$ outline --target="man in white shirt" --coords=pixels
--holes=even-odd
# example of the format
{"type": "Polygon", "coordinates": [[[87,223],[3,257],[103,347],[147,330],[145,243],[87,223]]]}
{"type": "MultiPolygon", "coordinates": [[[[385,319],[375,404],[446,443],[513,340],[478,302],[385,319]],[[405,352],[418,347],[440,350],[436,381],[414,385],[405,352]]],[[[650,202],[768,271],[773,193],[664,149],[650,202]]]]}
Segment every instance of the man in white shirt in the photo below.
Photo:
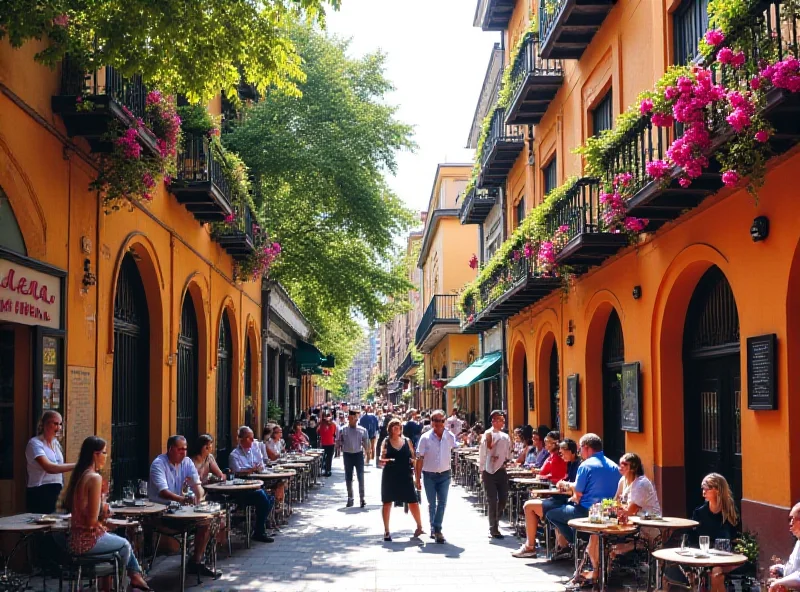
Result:
{"type": "Polygon", "coordinates": [[[800,502],[791,509],[789,516],[789,529],[793,536],[798,539],[788,560],[785,564],[778,564],[770,567],[769,592],[784,592],[790,589],[800,589],[800,502]]]}
{"type": "Polygon", "coordinates": [[[481,441],[479,452],[479,465],[481,472],[481,478],[487,498],[489,523],[490,528],[489,533],[492,538],[499,539],[505,538],[499,531],[499,518],[504,512],[508,497],[508,477],[505,467],[506,462],[511,459],[512,445],[509,436],[502,430],[505,425],[505,418],[503,412],[495,409],[491,414],[492,429],[485,432],[481,441]]]}
{"type": "MultiPolygon", "coordinates": [[[[239,444],[230,454],[228,460],[231,471],[236,474],[249,474],[263,471],[265,463],[259,446],[254,446],[254,432],[247,426],[241,426],[238,431],[239,444]]],[[[274,539],[266,535],[266,526],[269,515],[274,505],[274,497],[268,494],[262,489],[240,493],[238,501],[247,506],[252,506],[256,508],[256,527],[253,539],[261,542],[272,543],[274,539]]]]}
{"type": "Polygon", "coordinates": [[[420,477],[424,479],[425,492],[429,507],[429,512],[431,527],[431,536],[438,543],[443,544],[445,539],[442,533],[442,524],[451,478],[450,468],[451,458],[451,450],[458,446],[454,435],[445,429],[445,414],[443,410],[436,410],[431,415],[431,423],[432,429],[422,434],[416,452],[415,475],[415,485],[417,490],[421,490],[420,477]]]}
{"type": "MultiPolygon", "coordinates": [[[[151,501],[165,505],[174,502],[185,504],[191,500],[183,494],[183,487],[184,483],[188,484],[195,494],[195,503],[199,503],[204,498],[204,492],[195,466],[191,459],[187,457],[187,443],[185,437],[180,435],[172,435],[167,442],[168,453],[159,455],[151,464],[148,486],[148,496],[151,501]]],[[[215,572],[203,564],[203,558],[206,547],[210,539],[210,526],[197,526],[193,561],[187,567],[187,573],[204,575],[214,577],[221,575],[220,571],[215,572]]]]}
{"type": "Polygon", "coordinates": [[[461,432],[462,427],[463,423],[458,414],[458,408],[454,406],[451,416],[446,420],[445,424],[445,428],[457,437],[461,432]]]}

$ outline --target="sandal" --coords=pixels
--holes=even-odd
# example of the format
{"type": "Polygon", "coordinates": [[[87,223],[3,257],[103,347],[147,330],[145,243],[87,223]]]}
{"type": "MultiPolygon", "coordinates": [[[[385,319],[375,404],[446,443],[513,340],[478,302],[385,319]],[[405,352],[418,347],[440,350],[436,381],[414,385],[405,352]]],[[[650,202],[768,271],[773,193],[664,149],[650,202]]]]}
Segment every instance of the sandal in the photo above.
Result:
{"type": "Polygon", "coordinates": [[[576,590],[588,588],[593,588],[598,581],[594,578],[588,578],[582,575],[576,575],[569,581],[565,585],[566,588],[572,590],[576,590]]]}
{"type": "Polygon", "coordinates": [[[420,526],[418,526],[414,532],[413,537],[413,538],[417,538],[421,535],[424,534],[424,531],[422,527],[420,526]]]}
{"type": "Polygon", "coordinates": [[[385,532],[383,540],[386,542],[391,542],[392,540],[392,538],[389,532],[385,532]]]}

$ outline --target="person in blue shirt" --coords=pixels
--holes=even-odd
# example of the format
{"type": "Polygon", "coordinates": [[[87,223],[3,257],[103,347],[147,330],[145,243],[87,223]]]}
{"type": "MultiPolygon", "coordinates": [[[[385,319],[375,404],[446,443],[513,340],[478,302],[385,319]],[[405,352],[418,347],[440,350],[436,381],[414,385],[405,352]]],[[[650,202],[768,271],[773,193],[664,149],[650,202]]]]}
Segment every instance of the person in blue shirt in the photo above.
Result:
{"type": "Polygon", "coordinates": [[[556,529],[558,543],[562,548],[567,546],[574,538],[574,532],[568,525],[569,520],[587,517],[592,505],[605,499],[611,499],[615,497],[620,477],[619,466],[604,456],[602,439],[594,433],[587,433],[580,438],[579,444],[581,457],[584,459],[577,470],[572,496],[566,505],[551,510],[546,514],[546,518],[556,529]]]}
{"type": "Polygon", "coordinates": [[[370,441],[370,445],[367,458],[366,459],[366,464],[370,464],[375,455],[376,436],[379,429],[379,422],[377,416],[374,415],[373,410],[371,406],[367,406],[366,411],[359,420],[358,424],[366,430],[370,441]]]}

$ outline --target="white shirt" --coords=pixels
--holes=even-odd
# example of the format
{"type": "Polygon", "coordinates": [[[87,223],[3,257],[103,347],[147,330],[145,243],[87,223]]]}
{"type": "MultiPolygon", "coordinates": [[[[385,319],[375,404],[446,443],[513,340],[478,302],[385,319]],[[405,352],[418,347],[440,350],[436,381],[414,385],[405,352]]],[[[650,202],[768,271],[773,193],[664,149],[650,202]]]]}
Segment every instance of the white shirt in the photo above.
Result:
{"type": "Polygon", "coordinates": [[[427,432],[423,433],[419,441],[416,452],[417,456],[422,457],[423,461],[422,472],[429,472],[440,473],[450,470],[451,462],[451,450],[457,447],[455,436],[450,432],[444,429],[441,440],[432,429],[427,432]]]}
{"type": "Polygon", "coordinates": [[[446,429],[452,433],[457,436],[461,433],[463,422],[455,415],[451,415],[446,421],[445,425],[446,429]]]}
{"type": "Polygon", "coordinates": [[[36,487],[47,484],[59,484],[63,485],[63,473],[51,474],[47,473],[39,464],[35,459],[44,456],[53,464],[64,464],[64,459],[62,449],[58,440],[54,438],[50,446],[44,440],[42,436],[37,436],[30,439],[26,447],[27,475],[27,488],[36,487]]]}
{"type": "Polygon", "coordinates": [[[640,507],[638,515],[644,515],[645,511],[649,514],[660,514],[661,510],[656,491],[651,481],[644,475],[636,477],[629,485],[624,477],[620,478],[617,491],[617,498],[624,503],[633,503],[640,507]]]}
{"type": "Polygon", "coordinates": [[[285,443],[282,438],[277,440],[269,438],[265,445],[265,453],[266,450],[270,451],[274,454],[279,456],[284,453],[285,447],[285,443]]]}
{"type": "Polygon", "coordinates": [[[253,444],[248,450],[244,450],[239,444],[230,454],[228,460],[230,469],[235,473],[254,468],[258,465],[264,465],[264,459],[262,455],[260,447],[253,444]]]}
{"type": "Polygon", "coordinates": [[[800,571],[800,540],[798,540],[795,545],[793,550],[788,560],[784,565],[784,577],[794,574],[800,571]]]}
{"type": "Polygon", "coordinates": [[[483,434],[479,450],[479,466],[481,470],[493,474],[503,467],[505,462],[510,459],[513,447],[510,438],[505,432],[492,430],[483,434]],[[492,435],[492,450],[488,449],[486,437],[490,432],[492,435]]]}
{"type": "Polygon", "coordinates": [[[148,486],[148,497],[150,501],[168,505],[172,500],[161,497],[159,492],[167,490],[174,494],[181,496],[184,482],[188,479],[193,483],[200,484],[199,475],[193,462],[190,458],[186,457],[176,466],[170,462],[167,454],[160,454],[151,464],[148,486]]]}

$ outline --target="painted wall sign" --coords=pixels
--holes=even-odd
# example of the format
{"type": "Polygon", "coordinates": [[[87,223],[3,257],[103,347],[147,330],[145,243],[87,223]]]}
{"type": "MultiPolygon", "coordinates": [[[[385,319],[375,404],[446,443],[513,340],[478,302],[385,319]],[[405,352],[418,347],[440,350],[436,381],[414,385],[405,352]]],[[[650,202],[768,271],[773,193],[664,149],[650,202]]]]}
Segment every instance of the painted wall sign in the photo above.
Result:
{"type": "Polygon", "coordinates": [[[776,377],[776,347],[777,337],[775,333],[758,336],[748,337],[746,341],[747,351],[748,408],[755,410],[777,410],[776,377]]]}
{"type": "Polygon", "coordinates": [[[57,329],[61,328],[61,282],[58,278],[5,259],[0,259],[0,321],[40,326],[57,329]]]}
{"type": "Polygon", "coordinates": [[[641,409],[641,400],[639,384],[640,368],[639,362],[632,362],[634,363],[623,364],[621,372],[622,401],[621,404],[621,430],[631,432],[642,432],[641,409]]]}

